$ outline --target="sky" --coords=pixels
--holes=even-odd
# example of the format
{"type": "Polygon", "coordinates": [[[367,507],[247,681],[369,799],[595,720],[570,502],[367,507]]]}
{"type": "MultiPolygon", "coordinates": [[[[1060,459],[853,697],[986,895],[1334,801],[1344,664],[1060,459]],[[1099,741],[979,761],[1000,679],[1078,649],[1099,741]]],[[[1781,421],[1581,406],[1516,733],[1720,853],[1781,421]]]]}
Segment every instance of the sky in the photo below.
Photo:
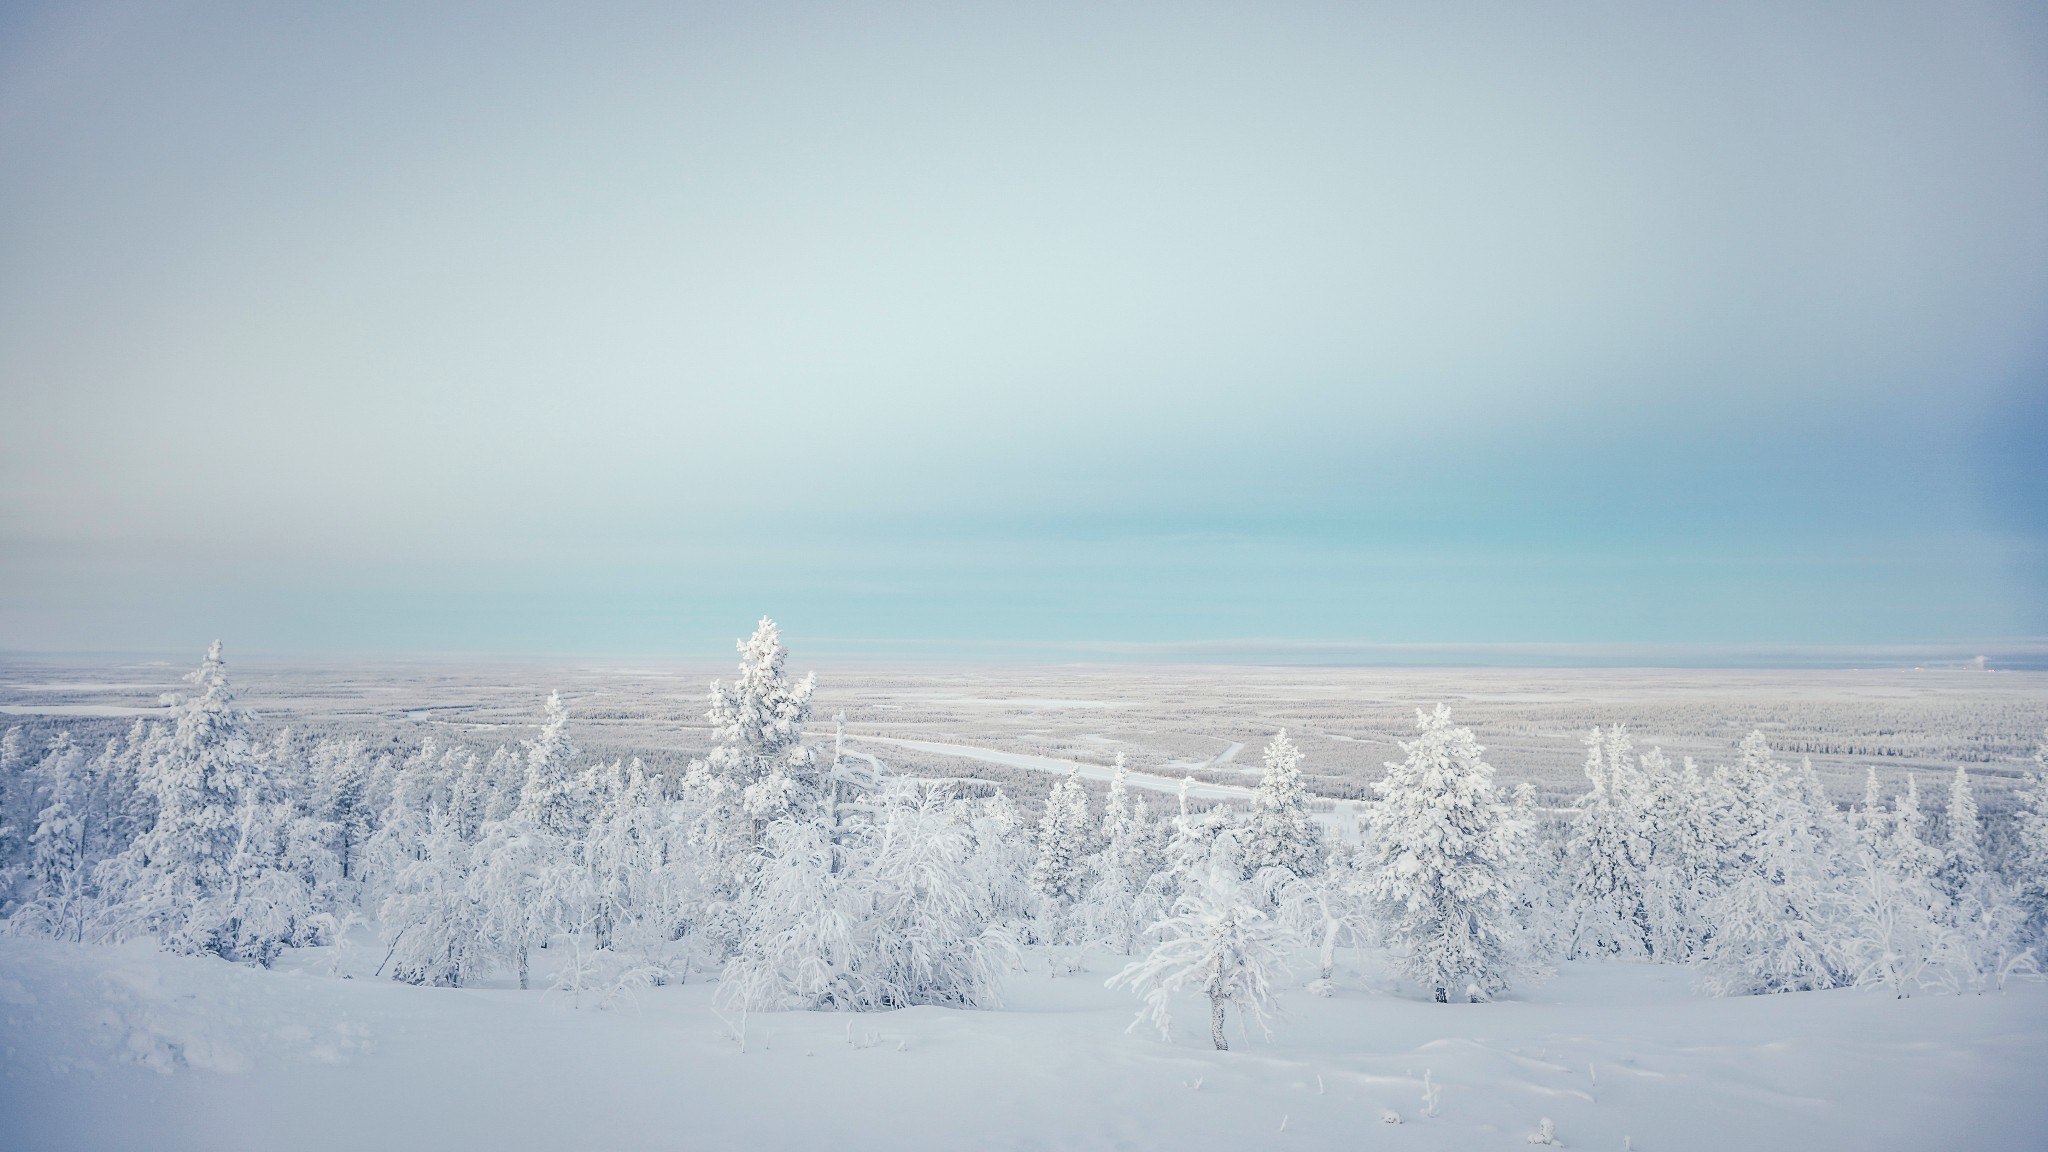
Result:
{"type": "Polygon", "coordinates": [[[796,645],[885,654],[1096,649],[1158,654],[1235,645],[1944,646],[2048,636],[2048,15],[2026,3],[962,4],[0,4],[0,650],[298,651],[712,654],[770,613],[796,645]]]}

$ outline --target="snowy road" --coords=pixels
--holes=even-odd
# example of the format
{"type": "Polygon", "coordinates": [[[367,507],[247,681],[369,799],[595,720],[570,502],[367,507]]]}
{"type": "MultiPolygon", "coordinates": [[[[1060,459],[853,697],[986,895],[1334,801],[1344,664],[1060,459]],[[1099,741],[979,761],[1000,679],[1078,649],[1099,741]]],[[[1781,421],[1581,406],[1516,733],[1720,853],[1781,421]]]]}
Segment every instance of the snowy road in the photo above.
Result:
{"type": "MultiPolygon", "coordinates": [[[[896,746],[932,754],[950,756],[1028,770],[1065,774],[1078,770],[1082,778],[1107,782],[1113,773],[1110,767],[1083,762],[962,745],[873,736],[856,736],[849,733],[847,739],[896,746]]],[[[1249,800],[1253,790],[1247,787],[1211,784],[1197,781],[1188,786],[1189,797],[1203,800],[1249,800]]],[[[1182,780],[1127,770],[1126,779],[1129,786],[1177,795],[1182,785],[1182,780]]]]}
{"type": "MultiPolygon", "coordinates": [[[[1113,772],[1110,767],[1083,762],[965,745],[874,736],[858,736],[848,733],[847,739],[890,745],[930,753],[1036,771],[1065,774],[1078,770],[1084,779],[1108,782],[1113,772]]],[[[1317,821],[1344,841],[1356,840],[1357,831],[1355,807],[1348,802],[1324,802],[1331,810],[1311,813],[1317,821]]],[[[1187,785],[1190,799],[1208,801],[1248,801],[1254,792],[1250,787],[1215,784],[1197,781],[1187,785]]],[[[1127,785],[1177,796],[1183,783],[1180,779],[1126,770],[1127,785]]],[[[1223,755],[1231,756],[1243,746],[1237,743],[1223,755]]]]}

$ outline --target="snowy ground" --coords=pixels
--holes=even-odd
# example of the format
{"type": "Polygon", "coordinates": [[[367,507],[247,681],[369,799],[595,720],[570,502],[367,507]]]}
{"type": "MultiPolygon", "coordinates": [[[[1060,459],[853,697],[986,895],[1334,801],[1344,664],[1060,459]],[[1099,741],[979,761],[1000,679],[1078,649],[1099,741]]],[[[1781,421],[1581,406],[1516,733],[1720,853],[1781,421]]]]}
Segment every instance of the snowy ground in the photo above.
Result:
{"type": "MultiPolygon", "coordinates": [[[[1444,1007],[1365,987],[1354,974],[1332,1000],[1291,992],[1272,1041],[1234,1038],[1235,1052],[1208,1051],[1198,1004],[1173,1044],[1125,1030],[1135,1002],[1101,987],[1114,962],[1093,956],[1085,973],[1053,979],[1044,953],[1012,980],[1007,1010],[975,1013],[926,1008],[877,1015],[776,1014],[748,1020],[745,1051],[709,1008],[711,985],[658,988],[607,1010],[556,993],[416,988],[362,976],[338,979],[331,949],[294,955],[287,970],[264,972],[132,946],[106,949],[0,937],[0,1147],[15,1149],[243,1149],[1318,1148],[1519,1149],[1546,1116],[1567,1148],[1676,1150],[2035,1148],[2048,1121],[2048,987],[2025,982],[2000,995],[1898,999],[1866,990],[1718,1000],[1695,996],[1682,969],[1576,963],[1519,1001],[1444,1007]],[[1442,1087],[1439,1115],[1422,1115],[1423,1074],[1442,1087]]],[[[379,955],[367,946],[341,959],[342,972],[373,968],[379,955]]]]}

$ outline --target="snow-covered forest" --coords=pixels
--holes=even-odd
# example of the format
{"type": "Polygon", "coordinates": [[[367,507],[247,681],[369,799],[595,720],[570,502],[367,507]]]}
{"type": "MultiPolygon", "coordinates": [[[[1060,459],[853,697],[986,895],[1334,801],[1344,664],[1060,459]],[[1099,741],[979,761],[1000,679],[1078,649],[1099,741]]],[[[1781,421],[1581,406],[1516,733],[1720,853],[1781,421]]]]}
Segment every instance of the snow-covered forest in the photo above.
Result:
{"type": "MultiPolygon", "coordinates": [[[[1039,757],[947,761],[1052,784],[1016,800],[997,778],[902,770],[856,746],[926,752],[944,745],[850,735],[844,714],[816,717],[817,683],[792,675],[776,625],[764,619],[701,705],[708,752],[643,758],[582,752],[572,707],[539,692],[523,739],[467,742],[296,731],[243,706],[218,643],[163,710],[125,728],[40,722],[6,730],[0,995],[11,1071],[52,1075],[25,1116],[117,1067],[247,1073],[272,1050],[317,1063],[374,1061],[369,1016],[397,1035],[445,1018],[419,1085],[462,1079],[446,1062],[517,1061],[547,1026],[472,1013],[463,991],[570,1009],[576,1018],[648,1020],[619,1050],[558,1038],[588,1066],[587,1096],[684,1034],[701,1046],[692,1076],[721,1076],[711,1054],[817,1053],[823,1019],[845,1053],[952,1042],[921,1082],[981,1095],[1009,1051],[1143,1052],[1292,1053],[1273,1073],[1189,1071],[1173,1091],[1234,1093],[1191,1139],[1211,1143],[1300,1086],[1349,1094],[1318,1121],[1313,1105],[1258,1124],[1431,1123],[1462,1115],[1432,1146],[1460,1146],[1480,1133],[1563,1140],[1600,1123],[1639,1133],[1686,1129],[1673,1102],[1599,1116],[1598,1062],[1647,1078],[1649,1038],[1585,1040],[1584,1088],[1520,1084],[1487,1062],[1510,1058],[1537,1080],[1574,1073],[1552,1030],[1490,1009],[1542,1008],[1573,1029],[1643,995],[1661,1011],[1783,991],[1829,1020],[1849,1003],[1913,1006],[1900,1028],[1952,1027],[1951,1054],[1976,1059],[1990,1028],[1973,1005],[2035,1004],[2048,913],[2048,749],[1978,799],[1979,768],[1959,763],[1940,790],[1869,770],[1861,797],[1832,796],[1815,767],[1752,732],[1715,761],[1670,756],[1617,720],[1583,733],[1583,784],[1576,795],[1499,782],[1487,749],[1447,706],[1423,708],[1362,801],[1311,791],[1313,756],[1286,730],[1176,782],[1109,753],[1097,767],[1039,757]],[[1447,1052],[1444,1038],[1534,1027],[1536,1040],[1447,1052]],[[1407,1055],[1378,1054],[1386,1027],[1410,1038],[1407,1055]],[[954,1036],[921,1012],[976,1024],[954,1036]],[[316,988],[361,989],[319,1008],[316,988]],[[421,999],[364,1001],[380,985],[421,999]],[[1029,1037],[1056,1017],[1063,1038],[1029,1037]]],[[[1767,1041],[1736,1064],[1831,1029],[1788,1007],[1751,1026],[1767,1041]]],[[[1728,1065],[1685,1091],[1710,1112],[1741,1096],[1742,1070],[1728,1065]]],[[[1703,1130],[1782,1135],[1791,1103],[1739,1123],[1718,1112],[1703,1130]]],[[[1157,1112],[1164,1098],[1142,1097],[1148,1144],[1191,1141],[1157,1112]]],[[[718,1113],[737,1147],[764,1131],[737,1102],[718,1113]]],[[[1111,1061],[1089,1084],[1158,1080],[1161,1070],[1111,1061]]],[[[1666,1068],[1696,1068],[1703,1057],[1674,1039],[1659,1041],[1666,1068]]],[[[938,1142],[969,1136],[940,1110],[924,1120],[938,1142]]],[[[1069,1124],[1119,1123],[1099,1100],[1069,1124]]]]}
{"type": "Polygon", "coordinates": [[[83,944],[147,938],[172,951],[267,967],[290,949],[374,937],[383,977],[452,988],[500,977],[607,1002],[639,988],[715,979],[719,1009],[733,1016],[796,1009],[866,1012],[924,1004],[995,1010],[1027,950],[1101,950],[1130,959],[1109,981],[1136,994],[1144,1022],[1171,1036],[1174,992],[1199,994],[1214,1045],[1224,1048],[1232,1012],[1263,1025],[1283,987],[1328,994],[1340,949],[1361,949],[1410,994],[1447,1003],[1509,997],[1566,959],[1611,958],[1685,967],[1700,992],[1723,996],[1875,985],[1897,995],[1982,992],[2035,972],[2048,920],[2048,780],[2037,776],[2004,836],[1987,837],[1964,765],[1942,795],[1884,791],[1874,770],[1859,803],[1830,801],[1812,769],[1751,734],[1720,763],[1675,762],[1616,724],[1586,733],[1585,790],[1567,809],[1541,808],[1531,787],[1497,788],[1485,750],[1443,705],[1417,713],[1414,732],[1364,803],[1322,804],[1302,787],[1302,749],[1273,733],[1247,806],[1132,790],[1120,759],[1097,802],[1070,776],[1032,813],[986,780],[895,774],[812,717],[813,679],[793,679],[775,624],[764,620],[707,701],[715,747],[677,772],[580,755],[571,712],[550,695],[531,739],[489,748],[426,741],[397,753],[258,727],[240,708],[218,643],[166,717],[89,748],[60,731],[40,749],[7,732],[6,929],[83,944]]]}

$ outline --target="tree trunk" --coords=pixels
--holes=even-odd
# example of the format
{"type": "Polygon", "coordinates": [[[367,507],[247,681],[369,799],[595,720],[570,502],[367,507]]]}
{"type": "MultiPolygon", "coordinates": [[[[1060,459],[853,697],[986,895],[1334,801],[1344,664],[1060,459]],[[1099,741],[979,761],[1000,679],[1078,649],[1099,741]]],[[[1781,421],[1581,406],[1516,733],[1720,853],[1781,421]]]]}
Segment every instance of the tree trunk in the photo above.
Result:
{"type": "Polygon", "coordinates": [[[1228,1046],[1224,1030],[1225,1020],[1225,999],[1211,995],[1211,1033],[1215,1048],[1220,1051],[1228,1051],[1228,1046]]]}
{"type": "Polygon", "coordinates": [[[516,960],[519,988],[526,991],[529,986],[528,950],[526,945],[522,943],[516,950],[516,960]]]}
{"type": "Polygon", "coordinates": [[[1435,1001],[1439,1003],[1448,1003],[1447,988],[1439,986],[1435,990],[1435,1001]]]}
{"type": "Polygon", "coordinates": [[[1332,977],[1336,944],[1342,921],[1331,919],[1325,923],[1321,952],[1321,978],[1326,981],[1332,977]]]}

